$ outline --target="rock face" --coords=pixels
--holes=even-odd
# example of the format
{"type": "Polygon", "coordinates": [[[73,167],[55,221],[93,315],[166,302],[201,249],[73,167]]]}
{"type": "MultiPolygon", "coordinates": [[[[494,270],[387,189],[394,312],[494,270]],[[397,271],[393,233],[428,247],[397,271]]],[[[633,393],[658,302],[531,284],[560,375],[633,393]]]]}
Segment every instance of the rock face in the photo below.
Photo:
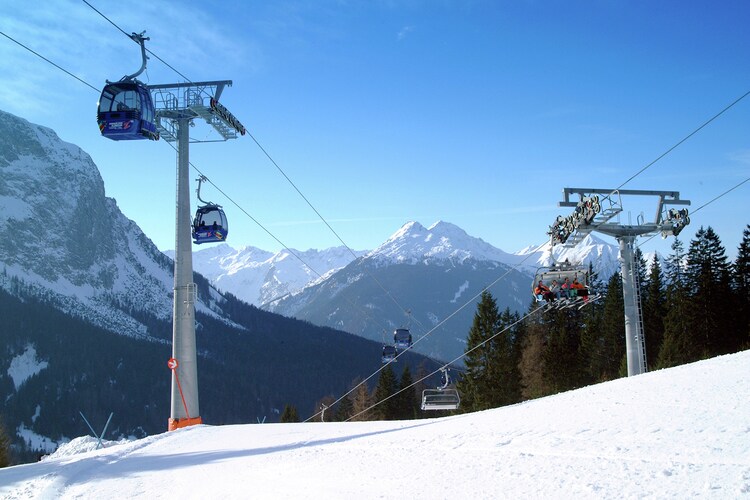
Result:
{"type": "MultiPolygon", "coordinates": [[[[6,236],[0,239],[1,286],[8,289],[11,278],[17,279],[63,311],[124,335],[149,336],[148,329],[136,318],[145,314],[164,321],[172,316],[173,263],[159,251],[134,222],[121,213],[114,199],[105,197],[103,181],[96,166],[88,155],[77,146],[61,141],[54,131],[0,111],[0,231],[6,236]]],[[[221,316],[211,295],[206,293],[200,309],[221,316]]]]}

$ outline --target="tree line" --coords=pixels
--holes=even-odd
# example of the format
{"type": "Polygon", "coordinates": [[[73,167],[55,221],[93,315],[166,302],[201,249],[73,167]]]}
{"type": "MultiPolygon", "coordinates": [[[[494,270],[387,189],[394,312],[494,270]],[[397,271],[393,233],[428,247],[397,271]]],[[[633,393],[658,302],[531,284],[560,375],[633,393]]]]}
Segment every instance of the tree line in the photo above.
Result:
{"type": "MultiPolygon", "coordinates": [[[[622,280],[619,272],[604,280],[590,268],[589,286],[601,296],[584,307],[536,311],[538,304],[532,304],[524,317],[507,309],[499,311],[495,299],[488,290],[481,295],[468,335],[464,358],[465,368],[456,385],[461,398],[460,412],[471,412],[512,404],[626,376],[627,368],[622,280]]],[[[750,348],[750,229],[747,225],[734,262],[730,262],[719,237],[711,227],[700,228],[686,251],[681,240],[674,239],[670,254],[661,260],[656,256],[647,263],[639,249],[635,251],[648,370],[663,369],[750,348]]],[[[388,364],[380,373],[377,385],[370,391],[365,384],[354,383],[355,391],[333,408],[328,408],[335,400],[331,397],[319,401],[317,411],[326,406],[331,421],[412,419],[426,416],[419,409],[422,384],[414,384],[407,368],[398,380],[388,364]]],[[[295,408],[287,407],[281,421],[298,421],[295,408]]]]}

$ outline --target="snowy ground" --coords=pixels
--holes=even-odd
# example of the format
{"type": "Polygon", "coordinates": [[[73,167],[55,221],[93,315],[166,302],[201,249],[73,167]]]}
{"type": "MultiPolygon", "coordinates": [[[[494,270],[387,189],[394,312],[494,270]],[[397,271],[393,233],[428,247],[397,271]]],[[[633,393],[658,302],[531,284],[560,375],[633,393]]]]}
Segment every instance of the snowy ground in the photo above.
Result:
{"type": "Polygon", "coordinates": [[[42,462],[0,470],[0,498],[251,498],[255,499],[304,498],[397,498],[401,499],[480,498],[723,498],[750,498],[750,351],[688,365],[594,386],[505,408],[439,419],[394,422],[273,424],[214,427],[199,426],[124,443],[109,443],[107,449],[92,451],[93,439],[76,439],[42,462]]]}

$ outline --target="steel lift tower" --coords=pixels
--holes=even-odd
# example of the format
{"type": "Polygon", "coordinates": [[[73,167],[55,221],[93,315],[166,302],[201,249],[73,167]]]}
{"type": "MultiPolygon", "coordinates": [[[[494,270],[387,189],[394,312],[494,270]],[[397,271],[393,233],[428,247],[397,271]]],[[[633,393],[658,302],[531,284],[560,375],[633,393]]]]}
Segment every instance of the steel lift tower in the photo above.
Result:
{"type": "Polygon", "coordinates": [[[171,414],[168,424],[168,430],[203,423],[200,415],[198,395],[195,320],[195,303],[197,299],[197,288],[193,280],[190,193],[189,177],[190,173],[189,146],[190,142],[215,142],[233,139],[245,134],[244,126],[218,101],[225,86],[231,86],[232,81],[222,81],[178,83],[148,86],[154,102],[157,127],[160,137],[171,143],[176,143],[177,159],[176,226],[174,278],[173,323],[173,348],[169,366],[172,370],[171,399],[171,414]],[[197,118],[204,120],[218,132],[222,139],[208,141],[190,140],[189,129],[197,118]]]}
{"type": "Polygon", "coordinates": [[[586,200],[590,200],[597,196],[600,209],[594,218],[588,223],[575,216],[568,217],[567,226],[570,237],[565,239],[563,247],[573,247],[592,231],[597,231],[615,238],[619,244],[623,291],[628,377],[647,372],[645,342],[641,312],[640,296],[635,257],[635,241],[637,237],[661,233],[664,238],[671,235],[676,236],[689,222],[687,210],[668,209],[667,206],[683,206],[690,205],[690,201],[680,199],[679,192],[671,191],[619,190],[584,188],[563,188],[563,201],[559,202],[560,207],[576,207],[578,214],[586,200]],[[622,195],[648,196],[657,198],[657,207],[653,221],[648,222],[643,215],[639,216],[636,225],[609,222],[622,211],[622,195]],[[579,194],[579,201],[570,201],[570,195],[579,194]]]}

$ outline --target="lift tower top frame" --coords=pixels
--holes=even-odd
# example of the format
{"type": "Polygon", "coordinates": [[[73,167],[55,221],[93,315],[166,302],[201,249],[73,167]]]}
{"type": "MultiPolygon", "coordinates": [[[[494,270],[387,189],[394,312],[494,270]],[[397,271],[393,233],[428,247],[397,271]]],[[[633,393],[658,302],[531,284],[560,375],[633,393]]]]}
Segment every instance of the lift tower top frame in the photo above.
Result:
{"type": "Polygon", "coordinates": [[[557,204],[561,207],[579,207],[583,200],[596,195],[605,195],[600,199],[601,211],[587,224],[578,224],[575,233],[561,246],[572,247],[594,230],[613,237],[618,241],[620,252],[619,258],[623,284],[623,290],[628,377],[647,372],[645,343],[635,262],[635,241],[637,237],[661,233],[663,237],[677,235],[690,219],[676,224],[670,219],[667,206],[689,206],[691,201],[681,199],[678,191],[626,190],[621,190],[590,188],[563,188],[563,200],[557,204]],[[633,196],[648,196],[657,198],[657,207],[652,221],[647,221],[639,216],[638,224],[623,224],[611,221],[622,212],[622,195],[633,196]],[[579,195],[579,201],[571,201],[571,195],[579,195]]]}
{"type": "Polygon", "coordinates": [[[224,88],[232,84],[231,80],[177,83],[148,86],[155,106],[156,124],[161,137],[168,142],[176,143],[177,159],[177,187],[176,200],[173,315],[173,342],[172,355],[171,410],[167,428],[171,430],[202,423],[199,406],[197,375],[197,358],[195,324],[195,303],[197,299],[197,287],[193,280],[190,192],[189,161],[189,144],[203,142],[222,142],[245,134],[245,128],[219,101],[224,88]],[[189,129],[194,119],[201,119],[216,130],[222,138],[217,140],[190,140],[189,129]]]}

